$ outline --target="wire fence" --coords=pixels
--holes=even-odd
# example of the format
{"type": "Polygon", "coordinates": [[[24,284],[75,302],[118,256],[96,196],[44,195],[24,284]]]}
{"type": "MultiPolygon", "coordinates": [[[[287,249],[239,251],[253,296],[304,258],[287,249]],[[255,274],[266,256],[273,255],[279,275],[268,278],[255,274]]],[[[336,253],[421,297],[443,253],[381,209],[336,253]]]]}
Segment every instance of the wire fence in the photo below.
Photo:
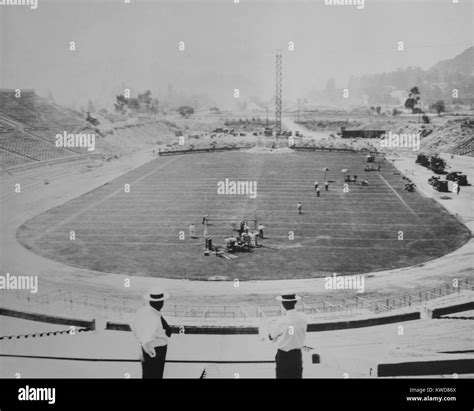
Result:
{"type": "MultiPolygon", "coordinates": [[[[114,320],[127,320],[142,306],[143,302],[140,298],[126,297],[98,297],[70,292],[61,289],[57,289],[41,295],[31,293],[25,290],[0,290],[0,307],[51,314],[73,315],[100,316],[107,317],[114,320]]],[[[377,314],[424,304],[432,300],[450,296],[457,299],[461,294],[468,295],[474,290],[473,282],[466,279],[455,284],[451,283],[438,287],[388,296],[384,298],[378,297],[355,296],[350,298],[341,297],[337,298],[308,296],[303,297],[301,304],[297,304],[297,309],[311,315],[322,316],[341,316],[350,315],[377,314]]],[[[238,319],[266,317],[276,317],[284,314],[284,309],[280,305],[262,306],[218,305],[193,305],[165,304],[162,311],[167,316],[194,319],[238,319]]]]}

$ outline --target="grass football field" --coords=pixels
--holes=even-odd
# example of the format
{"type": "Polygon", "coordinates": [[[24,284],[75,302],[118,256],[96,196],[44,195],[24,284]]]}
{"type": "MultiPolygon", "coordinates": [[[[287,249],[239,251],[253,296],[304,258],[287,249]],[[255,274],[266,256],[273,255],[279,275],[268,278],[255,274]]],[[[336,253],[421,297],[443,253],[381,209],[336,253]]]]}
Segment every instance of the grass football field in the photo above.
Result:
{"type": "Polygon", "coordinates": [[[363,172],[367,163],[364,155],[337,152],[293,153],[289,154],[233,152],[160,157],[90,192],[30,220],[19,229],[18,239],[36,253],[69,265],[105,272],[158,277],[206,280],[216,275],[231,280],[282,279],[320,277],[335,273],[361,273],[414,265],[439,257],[463,245],[470,238],[467,229],[433,200],[417,192],[410,193],[403,190],[405,179],[387,160],[377,159],[376,165],[381,165],[381,172],[363,172]],[[208,213],[210,221],[208,228],[214,245],[224,245],[225,238],[236,233],[240,219],[256,219],[266,226],[263,247],[234,254],[236,258],[228,260],[214,255],[205,256],[202,219],[208,213]],[[247,195],[217,194],[217,184],[227,178],[232,181],[257,182],[257,195],[254,200],[247,195]],[[343,191],[344,177],[343,169],[369,181],[369,186],[349,183],[349,192],[343,191]],[[188,226],[195,223],[197,239],[189,239],[188,226]],[[328,168],[329,192],[324,190],[324,167],[328,168]],[[317,197],[314,188],[314,181],[320,182],[321,196],[317,197]],[[298,202],[302,203],[303,214],[299,215],[295,209],[298,202]],[[186,235],[180,240],[180,231],[186,235]]]}

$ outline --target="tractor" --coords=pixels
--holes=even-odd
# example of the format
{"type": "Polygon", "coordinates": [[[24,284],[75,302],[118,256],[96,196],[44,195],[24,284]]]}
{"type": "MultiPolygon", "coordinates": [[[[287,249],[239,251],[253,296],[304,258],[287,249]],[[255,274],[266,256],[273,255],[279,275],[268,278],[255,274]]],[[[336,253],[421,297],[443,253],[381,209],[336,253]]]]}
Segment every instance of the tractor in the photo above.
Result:
{"type": "Polygon", "coordinates": [[[421,165],[425,167],[429,167],[430,165],[430,161],[427,156],[423,154],[420,154],[417,156],[416,163],[421,165]]]}
{"type": "Polygon", "coordinates": [[[430,169],[437,174],[443,174],[446,166],[446,161],[441,158],[437,156],[431,156],[430,159],[430,169]]]}
{"type": "Polygon", "coordinates": [[[463,174],[460,172],[451,172],[446,175],[446,180],[457,182],[459,185],[463,186],[467,186],[468,184],[467,175],[463,174]]]}
{"type": "Polygon", "coordinates": [[[449,192],[448,183],[449,182],[445,180],[441,181],[439,180],[437,181],[436,181],[434,185],[433,184],[434,189],[440,192],[449,192]]]}

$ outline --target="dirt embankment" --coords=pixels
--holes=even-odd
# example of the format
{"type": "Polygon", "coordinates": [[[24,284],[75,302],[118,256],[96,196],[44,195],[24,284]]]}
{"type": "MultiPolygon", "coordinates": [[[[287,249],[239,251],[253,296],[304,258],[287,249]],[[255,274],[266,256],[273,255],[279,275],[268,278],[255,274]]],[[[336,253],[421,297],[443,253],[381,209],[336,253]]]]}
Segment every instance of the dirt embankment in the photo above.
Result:
{"type": "MultiPolygon", "coordinates": [[[[167,150],[172,149],[192,149],[212,147],[258,147],[272,149],[288,147],[288,137],[263,136],[264,125],[260,119],[234,119],[201,117],[197,115],[189,118],[173,115],[158,119],[128,119],[112,123],[100,118],[101,124],[96,128],[97,146],[107,157],[118,157],[148,148],[167,150]]],[[[468,126],[469,116],[430,116],[430,123],[424,124],[417,115],[404,116],[372,115],[348,117],[331,117],[305,118],[293,125],[308,131],[302,133],[304,137],[296,141],[298,145],[362,149],[380,149],[379,139],[342,139],[339,134],[341,126],[350,129],[381,129],[394,134],[419,134],[421,139],[421,151],[431,154],[437,152],[451,152],[461,145],[474,139],[474,128],[468,126]]]]}
{"type": "MultiPolygon", "coordinates": [[[[339,145],[337,134],[340,130],[341,126],[347,129],[384,130],[393,134],[419,134],[421,139],[421,150],[429,154],[437,152],[450,152],[474,139],[474,127],[470,124],[474,120],[474,116],[430,115],[428,123],[424,123],[421,116],[415,115],[409,115],[393,117],[384,114],[376,116],[372,115],[352,117],[352,116],[328,119],[323,117],[312,119],[306,118],[298,123],[311,131],[319,131],[328,133],[327,139],[319,139],[320,143],[339,145]]],[[[370,140],[358,139],[350,140],[345,141],[357,146],[370,144],[370,140]]]]}

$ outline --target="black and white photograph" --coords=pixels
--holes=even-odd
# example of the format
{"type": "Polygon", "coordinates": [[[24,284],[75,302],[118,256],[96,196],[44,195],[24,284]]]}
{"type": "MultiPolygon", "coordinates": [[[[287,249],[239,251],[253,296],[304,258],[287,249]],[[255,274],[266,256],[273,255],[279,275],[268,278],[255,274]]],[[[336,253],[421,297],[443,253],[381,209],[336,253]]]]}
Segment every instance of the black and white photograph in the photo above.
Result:
{"type": "Polygon", "coordinates": [[[474,0],[0,0],[0,385],[15,383],[10,410],[44,405],[64,409],[60,383],[78,379],[87,384],[113,379],[122,395],[132,386],[164,387],[179,379],[182,389],[198,379],[201,386],[242,384],[246,379],[286,387],[305,387],[338,392],[338,383],[405,384],[384,398],[410,410],[422,404],[433,409],[457,409],[464,394],[456,386],[474,378],[474,0]]]}

